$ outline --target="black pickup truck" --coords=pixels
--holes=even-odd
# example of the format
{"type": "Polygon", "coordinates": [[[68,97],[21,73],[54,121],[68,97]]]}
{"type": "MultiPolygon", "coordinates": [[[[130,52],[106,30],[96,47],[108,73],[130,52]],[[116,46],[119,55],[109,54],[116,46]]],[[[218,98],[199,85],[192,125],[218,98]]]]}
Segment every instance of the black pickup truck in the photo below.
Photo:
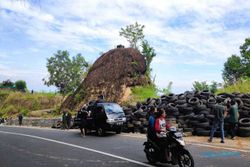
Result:
{"type": "MultiPolygon", "coordinates": [[[[87,122],[87,129],[90,130],[96,130],[97,135],[102,136],[104,135],[106,131],[113,131],[117,133],[118,134],[120,133],[123,125],[126,121],[126,118],[123,110],[119,105],[115,103],[102,102],[100,103],[95,103],[89,106],[88,107],[86,111],[90,113],[86,120],[87,122]]],[[[74,118],[74,123],[76,126],[80,124],[81,121],[78,115],[74,118]]]]}

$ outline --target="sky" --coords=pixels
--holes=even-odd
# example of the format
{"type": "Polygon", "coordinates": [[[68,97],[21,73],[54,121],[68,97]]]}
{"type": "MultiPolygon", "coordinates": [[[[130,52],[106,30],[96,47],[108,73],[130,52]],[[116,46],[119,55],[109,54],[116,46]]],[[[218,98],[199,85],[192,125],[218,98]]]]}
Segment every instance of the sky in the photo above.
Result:
{"type": "Polygon", "coordinates": [[[101,52],[106,52],[120,44],[124,44],[127,48],[129,45],[125,38],[119,36],[119,32],[121,28],[136,22],[145,26],[144,33],[146,39],[155,50],[157,56],[153,59],[152,66],[152,76],[155,77],[155,84],[161,88],[167,87],[168,83],[172,81],[172,92],[179,93],[192,89],[192,85],[194,81],[207,81],[208,83],[212,81],[223,82],[222,75],[223,65],[227,58],[233,54],[239,54],[239,46],[243,44],[245,39],[250,37],[250,1],[246,0],[222,0],[218,1],[214,0],[110,0],[106,1],[94,0],[0,0],[0,82],[4,80],[11,79],[12,81],[23,80],[27,82],[28,89],[38,91],[55,91],[55,87],[48,87],[43,84],[42,78],[48,78],[46,66],[47,58],[51,57],[58,50],[68,50],[71,56],[81,53],[88,62],[92,63],[99,57],[101,52]]]}

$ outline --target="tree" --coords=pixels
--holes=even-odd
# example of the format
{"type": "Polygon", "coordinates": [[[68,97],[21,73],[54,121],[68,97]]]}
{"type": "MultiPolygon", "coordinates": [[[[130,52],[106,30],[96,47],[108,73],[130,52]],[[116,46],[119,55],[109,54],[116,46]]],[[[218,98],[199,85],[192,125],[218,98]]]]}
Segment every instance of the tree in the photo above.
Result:
{"type": "Polygon", "coordinates": [[[26,82],[22,80],[19,80],[15,82],[15,88],[20,91],[25,91],[26,87],[27,89],[26,82]]]}
{"type": "Polygon", "coordinates": [[[170,94],[172,90],[172,86],[173,82],[171,80],[166,88],[158,89],[158,93],[159,92],[163,94],[166,95],[170,94]]]}
{"type": "Polygon", "coordinates": [[[141,25],[136,22],[135,24],[129,25],[125,27],[127,28],[121,28],[121,31],[119,32],[120,36],[122,36],[126,38],[130,45],[130,47],[138,49],[137,43],[141,40],[145,39],[144,38],[143,30],[145,26],[143,25],[141,25]]]}
{"type": "Polygon", "coordinates": [[[218,88],[221,84],[214,81],[213,80],[210,86],[209,84],[209,90],[213,93],[215,93],[218,89],[218,88]]]}
{"type": "Polygon", "coordinates": [[[193,84],[193,90],[197,91],[201,91],[208,90],[213,93],[215,93],[218,89],[218,87],[220,84],[214,81],[212,81],[210,85],[205,81],[199,82],[200,81],[195,81],[193,84]]]}
{"type": "Polygon", "coordinates": [[[146,74],[149,78],[150,76],[150,74],[152,70],[150,67],[151,63],[153,59],[156,55],[154,48],[150,46],[147,40],[143,40],[145,41],[142,41],[142,53],[145,58],[146,62],[146,67],[147,69],[146,74]]]}
{"type": "Polygon", "coordinates": [[[151,79],[150,74],[152,70],[150,67],[150,65],[153,59],[156,55],[155,51],[153,47],[149,45],[148,41],[144,39],[145,35],[144,37],[143,28],[144,30],[145,26],[137,23],[126,26],[126,28],[121,28],[120,35],[126,38],[130,44],[130,47],[134,48],[139,50],[138,46],[138,42],[141,42],[142,51],[141,52],[144,57],[145,57],[146,63],[146,76],[150,77],[151,79]]]}
{"type": "Polygon", "coordinates": [[[244,44],[240,46],[240,56],[234,55],[233,55],[227,59],[228,60],[224,63],[224,67],[222,75],[225,82],[230,85],[230,84],[234,84],[236,81],[243,77],[250,77],[250,38],[246,38],[244,44]]]}
{"type": "Polygon", "coordinates": [[[48,80],[44,79],[43,80],[45,85],[49,86],[53,85],[57,87],[58,88],[60,93],[64,95],[75,90],[80,84],[83,78],[83,74],[88,66],[88,64],[84,58],[81,54],[78,54],[74,57],[73,57],[71,61],[68,51],[63,51],[59,50],[54,55],[54,56],[47,59],[47,69],[49,73],[49,76],[48,80]]]}
{"type": "Polygon", "coordinates": [[[242,59],[242,64],[244,68],[243,75],[249,77],[250,77],[250,38],[246,38],[245,41],[245,43],[241,46],[240,47],[240,52],[242,59]]]}
{"type": "Polygon", "coordinates": [[[224,69],[222,74],[223,76],[224,81],[228,84],[232,84],[236,82],[242,75],[244,70],[244,67],[242,65],[242,61],[240,57],[235,55],[232,55],[232,56],[228,58],[226,62],[224,64],[224,69]]]}
{"type": "Polygon", "coordinates": [[[196,80],[193,84],[193,90],[198,91],[208,90],[209,88],[209,87],[206,81],[201,82],[197,81],[196,80]]]}
{"type": "Polygon", "coordinates": [[[14,83],[9,79],[8,79],[4,81],[3,81],[1,85],[4,87],[13,88],[14,87],[14,83]]]}

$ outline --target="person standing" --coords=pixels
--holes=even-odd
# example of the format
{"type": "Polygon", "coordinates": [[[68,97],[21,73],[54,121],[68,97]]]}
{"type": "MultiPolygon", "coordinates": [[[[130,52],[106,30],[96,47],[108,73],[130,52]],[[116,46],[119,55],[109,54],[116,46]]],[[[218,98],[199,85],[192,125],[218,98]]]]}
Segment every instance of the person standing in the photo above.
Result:
{"type": "Polygon", "coordinates": [[[148,127],[147,131],[147,135],[149,139],[154,140],[156,137],[155,128],[154,130],[155,126],[155,121],[156,113],[157,109],[155,107],[151,107],[149,111],[148,127]]]}
{"type": "Polygon", "coordinates": [[[67,128],[68,130],[71,126],[72,115],[71,114],[68,110],[67,113],[66,119],[67,123],[67,128]]]}
{"type": "Polygon", "coordinates": [[[238,105],[235,100],[231,100],[231,104],[229,110],[229,114],[228,112],[229,116],[228,120],[229,124],[229,130],[231,137],[232,140],[234,140],[236,135],[236,126],[238,123],[239,116],[238,105]]]}
{"type": "Polygon", "coordinates": [[[82,138],[83,137],[85,137],[87,128],[87,123],[88,111],[87,113],[86,109],[82,108],[78,113],[79,118],[81,118],[80,130],[82,138]]]}
{"type": "Polygon", "coordinates": [[[210,133],[210,139],[209,137],[208,142],[212,142],[212,141],[214,134],[214,133],[219,126],[221,138],[221,143],[224,143],[224,115],[226,110],[226,106],[225,106],[221,104],[216,104],[213,108],[214,119],[213,120],[212,127],[210,133]]]}
{"type": "Polygon", "coordinates": [[[62,116],[62,129],[63,129],[67,128],[68,130],[67,123],[67,113],[64,109],[62,116]]]}
{"type": "Polygon", "coordinates": [[[20,112],[18,116],[19,126],[22,126],[23,116],[22,112],[21,114],[20,112]]]}

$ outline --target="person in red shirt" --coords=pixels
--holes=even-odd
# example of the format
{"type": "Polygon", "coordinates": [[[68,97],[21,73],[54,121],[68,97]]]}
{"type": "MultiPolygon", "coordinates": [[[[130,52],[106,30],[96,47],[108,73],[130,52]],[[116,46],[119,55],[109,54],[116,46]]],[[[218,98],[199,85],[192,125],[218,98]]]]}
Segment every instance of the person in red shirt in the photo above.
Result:
{"type": "Polygon", "coordinates": [[[155,123],[156,138],[156,142],[158,146],[159,146],[161,150],[165,152],[165,157],[166,155],[167,160],[169,160],[169,157],[167,149],[168,141],[167,143],[166,133],[169,128],[170,130],[170,124],[166,122],[165,117],[166,117],[166,113],[164,109],[160,109],[157,116],[155,123]]]}
{"type": "Polygon", "coordinates": [[[155,128],[156,134],[158,138],[167,137],[164,134],[168,131],[166,130],[170,128],[170,124],[167,123],[165,119],[166,115],[166,113],[164,109],[160,109],[157,115],[157,117],[155,123],[155,128]]]}

